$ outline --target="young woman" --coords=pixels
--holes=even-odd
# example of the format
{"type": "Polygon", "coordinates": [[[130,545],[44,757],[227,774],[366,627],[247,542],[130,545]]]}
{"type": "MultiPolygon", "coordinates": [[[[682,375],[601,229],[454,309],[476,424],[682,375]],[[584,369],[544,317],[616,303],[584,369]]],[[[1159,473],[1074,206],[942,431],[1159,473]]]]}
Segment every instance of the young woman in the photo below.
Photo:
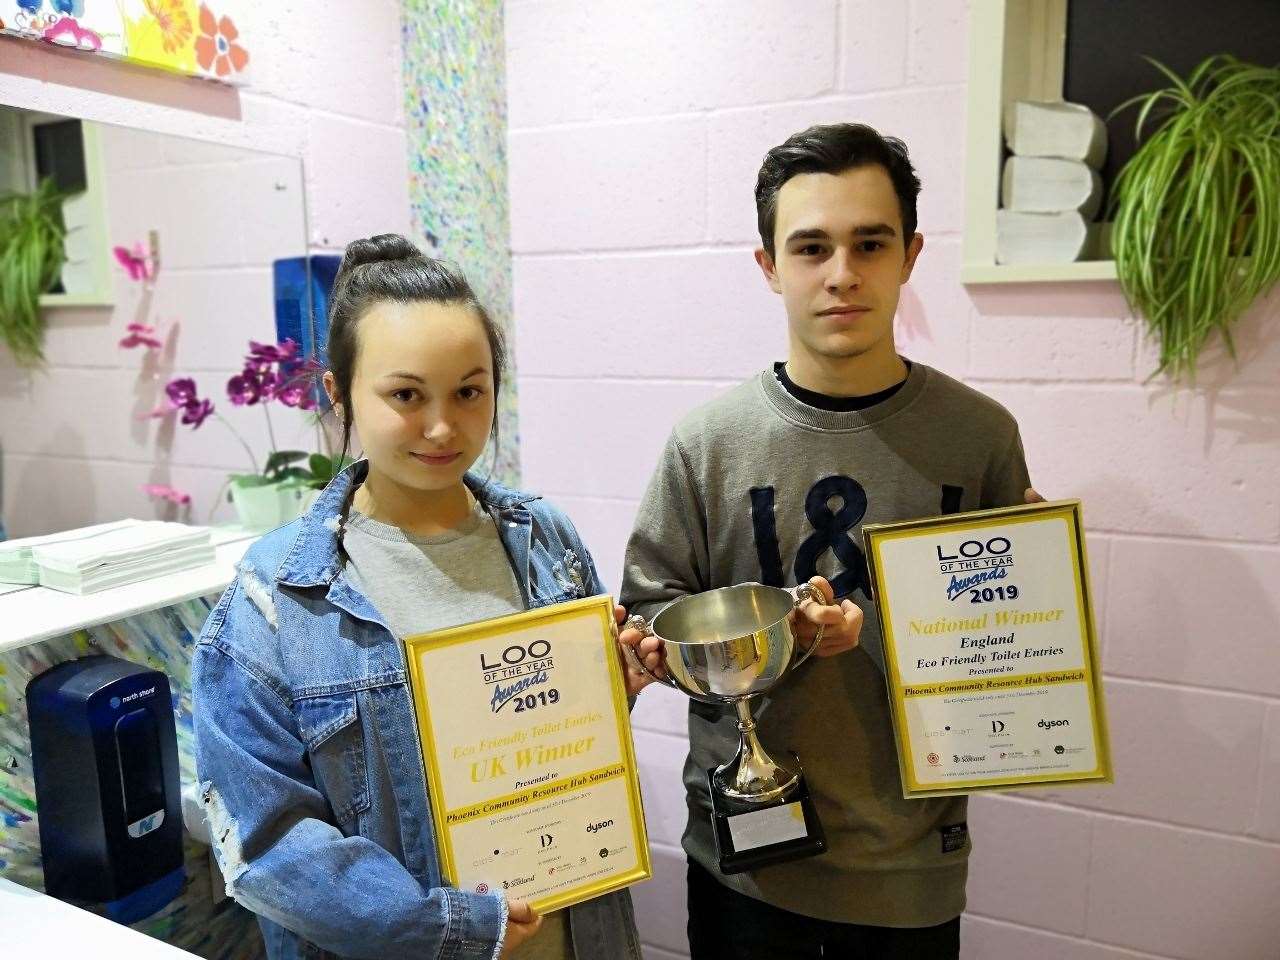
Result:
{"type": "MultiPolygon", "coordinates": [[[[503,338],[462,277],[397,235],[383,235],[348,246],[333,290],[325,387],[343,427],[345,451],[354,428],[365,456],[330,483],[307,515],[256,542],[206,624],[193,656],[196,756],[207,818],[229,893],[258,916],[271,960],[324,955],[389,958],[640,960],[630,896],[624,890],[540,919],[525,901],[451,888],[442,881],[400,637],[604,592],[589,555],[568,519],[547,502],[469,473],[492,432],[504,361],[503,338]]],[[[630,693],[644,684],[627,671],[630,693]]]]}

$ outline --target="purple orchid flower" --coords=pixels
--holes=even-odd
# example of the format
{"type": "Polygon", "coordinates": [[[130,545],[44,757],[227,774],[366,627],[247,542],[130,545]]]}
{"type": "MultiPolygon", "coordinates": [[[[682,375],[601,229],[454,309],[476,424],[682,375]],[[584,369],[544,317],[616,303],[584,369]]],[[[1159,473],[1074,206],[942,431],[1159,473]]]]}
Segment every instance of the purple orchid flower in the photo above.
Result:
{"type": "Polygon", "coordinates": [[[227,383],[227,394],[232,403],[237,406],[252,405],[271,398],[279,382],[279,378],[269,365],[257,368],[250,362],[246,362],[244,369],[238,374],[229,379],[227,383]]]}
{"type": "Polygon", "coordinates": [[[198,398],[196,384],[192,378],[176,378],[166,383],[165,391],[168,405],[160,407],[148,414],[140,416],[139,419],[162,418],[176,411],[182,411],[181,422],[197,428],[214,412],[214,405],[208,400],[198,398]]]}
{"type": "Polygon", "coordinates": [[[261,370],[273,364],[287,365],[296,358],[300,344],[288,338],[276,344],[265,344],[254,341],[249,341],[250,353],[245,357],[246,367],[252,366],[261,370]]]}
{"type": "Polygon", "coordinates": [[[291,407],[295,407],[305,411],[315,409],[316,403],[311,383],[303,378],[295,378],[276,390],[275,398],[285,405],[291,407]]]}
{"type": "Polygon", "coordinates": [[[197,400],[197,388],[193,378],[175,378],[167,384],[165,390],[172,408],[177,409],[197,400]]]}
{"type": "Polygon", "coordinates": [[[198,429],[203,423],[214,411],[214,406],[208,399],[192,401],[184,406],[181,420],[183,424],[191,425],[193,429],[198,429]]]}
{"type": "Polygon", "coordinates": [[[254,405],[260,398],[261,392],[255,372],[250,368],[246,368],[242,373],[232,376],[228,381],[226,386],[228,397],[234,406],[254,405]]]}
{"type": "Polygon", "coordinates": [[[276,362],[279,357],[278,348],[274,345],[261,343],[256,341],[249,340],[249,352],[246,356],[246,363],[268,364],[276,362]]]}
{"type": "MultiPolygon", "coordinates": [[[[269,401],[276,400],[288,407],[309,411],[317,408],[316,377],[325,368],[313,358],[301,359],[299,343],[288,338],[276,344],[266,344],[251,340],[242,370],[227,380],[226,390],[229,401],[236,406],[263,405],[270,430],[269,401]]],[[[166,403],[152,413],[139,415],[139,419],[165,417],[177,412],[182,424],[197,429],[216,411],[211,400],[198,397],[198,387],[191,377],[171,379],[165,386],[166,403]]],[[[162,345],[154,335],[154,329],[143,324],[129,324],[129,336],[120,346],[162,345]]],[[[182,501],[166,494],[157,486],[152,495],[178,503],[182,501]]],[[[252,451],[229,422],[228,426],[253,459],[252,451]]]]}
{"type": "Polygon", "coordinates": [[[315,409],[317,405],[315,393],[317,374],[323,371],[324,367],[312,357],[291,366],[286,377],[282,377],[275,393],[275,398],[285,405],[306,411],[315,409]]]}

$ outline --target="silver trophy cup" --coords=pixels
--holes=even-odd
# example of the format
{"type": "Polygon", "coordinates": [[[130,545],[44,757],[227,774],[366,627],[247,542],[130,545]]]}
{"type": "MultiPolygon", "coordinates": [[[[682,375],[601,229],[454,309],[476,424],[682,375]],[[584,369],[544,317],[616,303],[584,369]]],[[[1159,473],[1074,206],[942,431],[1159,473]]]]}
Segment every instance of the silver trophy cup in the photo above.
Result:
{"type": "Polygon", "coordinates": [[[683,597],[668,604],[649,622],[637,614],[626,624],[662,641],[668,677],[656,677],[631,650],[633,661],[652,678],[668,684],[700,702],[735,705],[740,739],[736,756],[710,774],[711,790],[741,805],[768,805],[790,797],[802,780],[801,771],[771,758],[758,739],[749,700],[769,691],[817,649],[823,635],[821,626],[813,644],[800,655],[789,615],[807,599],[824,604],[823,594],[808,582],[790,590],[750,582],[683,597]]]}

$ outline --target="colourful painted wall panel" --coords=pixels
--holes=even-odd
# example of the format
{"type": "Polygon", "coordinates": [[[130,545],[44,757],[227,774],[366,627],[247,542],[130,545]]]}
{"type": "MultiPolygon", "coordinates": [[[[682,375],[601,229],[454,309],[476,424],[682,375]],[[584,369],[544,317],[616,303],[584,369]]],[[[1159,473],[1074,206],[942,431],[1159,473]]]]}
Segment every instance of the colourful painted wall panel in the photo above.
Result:
{"type": "Polygon", "coordinates": [[[191,0],[0,0],[0,28],[6,34],[48,42],[87,52],[104,54],[142,65],[233,83],[244,83],[250,57],[246,41],[236,25],[240,8],[239,0],[213,0],[212,5],[191,0]]]}
{"type": "Polygon", "coordinates": [[[520,474],[512,313],[512,284],[507,186],[505,56],[502,2],[491,0],[405,0],[403,11],[405,109],[409,142],[410,194],[414,227],[419,245],[432,255],[452,261],[463,269],[481,300],[506,333],[511,363],[503,382],[498,411],[499,447],[493,472],[500,481],[516,484],[520,474]]]}

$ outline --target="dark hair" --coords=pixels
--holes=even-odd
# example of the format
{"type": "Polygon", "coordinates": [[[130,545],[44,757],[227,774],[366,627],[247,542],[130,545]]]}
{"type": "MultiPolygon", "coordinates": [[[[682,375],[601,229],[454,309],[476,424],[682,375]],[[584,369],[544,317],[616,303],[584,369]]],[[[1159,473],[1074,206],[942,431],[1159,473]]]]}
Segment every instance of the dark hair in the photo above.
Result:
{"type": "Polygon", "coordinates": [[[917,227],[917,198],[921,189],[921,183],[911,163],[906,144],[898,138],[882,136],[878,131],[864,124],[845,123],[813,126],[790,137],[783,143],[769,150],[760,169],[755,190],[759,232],[764,248],[771,258],[775,255],[774,241],[778,192],[788,180],[800,174],[813,173],[838,174],[850,169],[872,164],[883,166],[890,178],[899,201],[905,247],[910,241],[917,227]]]}
{"type": "Polygon", "coordinates": [[[466,278],[448,263],[425,256],[412,242],[397,234],[383,234],[348,244],[335,279],[329,307],[327,357],[336,385],[337,398],[342,404],[342,456],[348,453],[354,414],[350,395],[359,348],[358,328],[361,317],[378,302],[460,304],[471,308],[484,328],[493,359],[495,414],[491,435],[498,444],[497,401],[507,357],[503,332],[478,300],[466,278]]]}

